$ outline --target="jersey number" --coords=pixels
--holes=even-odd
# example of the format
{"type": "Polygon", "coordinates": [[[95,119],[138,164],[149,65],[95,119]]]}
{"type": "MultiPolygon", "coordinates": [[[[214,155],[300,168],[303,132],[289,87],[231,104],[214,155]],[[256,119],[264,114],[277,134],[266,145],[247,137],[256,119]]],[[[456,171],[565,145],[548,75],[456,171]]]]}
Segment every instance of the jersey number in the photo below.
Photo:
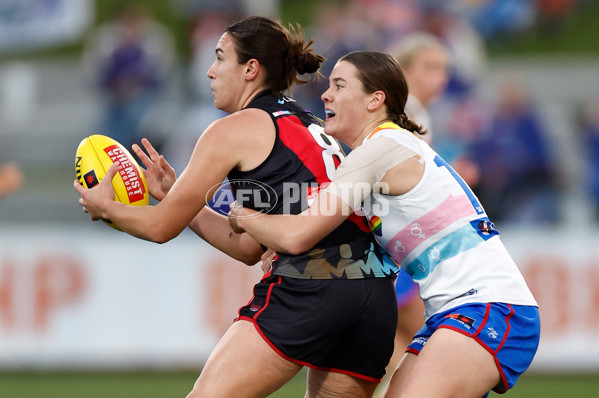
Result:
{"type": "Polygon", "coordinates": [[[470,188],[465,182],[445,160],[438,155],[434,159],[434,160],[438,167],[445,167],[456,180],[462,188],[469,199],[477,214],[483,214],[484,212],[482,205],[480,203],[470,188]]]}
{"type": "Polygon", "coordinates": [[[339,162],[344,158],[341,148],[336,140],[325,134],[323,127],[313,124],[312,124],[307,127],[317,144],[323,149],[322,154],[324,164],[327,176],[329,180],[333,180],[336,168],[335,161],[335,156],[339,162]]]}

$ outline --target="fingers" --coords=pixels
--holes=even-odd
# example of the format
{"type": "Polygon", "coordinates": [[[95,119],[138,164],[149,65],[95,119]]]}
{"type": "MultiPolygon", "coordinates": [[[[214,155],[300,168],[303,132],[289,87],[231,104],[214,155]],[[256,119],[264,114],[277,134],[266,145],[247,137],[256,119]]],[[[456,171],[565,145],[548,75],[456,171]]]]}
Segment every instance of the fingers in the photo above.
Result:
{"type": "Polygon", "coordinates": [[[120,164],[118,163],[120,162],[114,162],[107,171],[105,176],[104,178],[109,180],[110,181],[112,180],[118,170],[120,164]]]}
{"type": "Polygon", "coordinates": [[[149,155],[151,160],[155,162],[156,161],[158,160],[159,154],[156,150],[151,144],[148,139],[144,138],[142,138],[141,142],[144,147],[149,155]]]}
{"type": "Polygon", "coordinates": [[[74,187],[76,191],[80,194],[83,194],[87,189],[82,186],[78,181],[79,180],[74,180],[74,187]]]}
{"type": "Polygon", "coordinates": [[[264,274],[267,274],[272,268],[272,262],[274,259],[277,253],[273,250],[272,249],[268,249],[261,257],[262,262],[261,267],[262,270],[264,274]]]}
{"type": "Polygon", "coordinates": [[[240,211],[243,207],[236,201],[233,201],[229,206],[229,212],[228,214],[230,218],[234,218],[238,217],[240,211]]]}
{"type": "Polygon", "coordinates": [[[245,232],[243,228],[239,225],[239,221],[238,217],[240,209],[242,209],[242,208],[237,201],[235,201],[230,204],[229,214],[228,212],[228,218],[229,224],[234,232],[237,233],[241,233],[245,232]]]}
{"type": "Polygon", "coordinates": [[[160,155],[158,161],[159,164],[162,170],[166,172],[168,169],[169,171],[172,169],[174,173],[174,170],[166,160],[163,155],[160,155]]]}
{"type": "Polygon", "coordinates": [[[132,148],[135,153],[142,162],[146,168],[147,169],[148,169],[152,166],[152,162],[151,160],[141,148],[136,144],[132,144],[132,148]]]}
{"type": "Polygon", "coordinates": [[[163,157],[159,154],[149,141],[148,139],[142,138],[141,142],[146,151],[145,153],[139,145],[134,143],[132,146],[132,148],[135,153],[142,162],[147,170],[156,162],[160,161],[162,167],[162,161],[163,157]]]}

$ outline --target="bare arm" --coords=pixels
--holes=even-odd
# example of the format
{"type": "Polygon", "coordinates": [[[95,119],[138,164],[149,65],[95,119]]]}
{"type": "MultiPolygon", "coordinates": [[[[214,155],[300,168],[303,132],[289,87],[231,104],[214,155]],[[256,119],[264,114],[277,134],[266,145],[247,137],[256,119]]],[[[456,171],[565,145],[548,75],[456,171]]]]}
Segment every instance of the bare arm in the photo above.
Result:
{"type": "Polygon", "coordinates": [[[299,254],[307,251],[329,234],[336,228],[353,212],[352,208],[338,197],[325,191],[320,193],[309,209],[297,215],[271,215],[262,213],[233,204],[229,217],[233,229],[239,232],[245,231],[262,244],[276,251],[291,254],[299,254]]]}
{"type": "Polygon", "coordinates": [[[394,195],[405,193],[416,185],[421,177],[424,167],[419,161],[414,159],[416,153],[396,143],[392,140],[383,137],[363,145],[356,149],[342,161],[330,186],[320,192],[310,208],[298,215],[268,215],[240,207],[236,204],[232,205],[229,220],[234,230],[247,232],[263,244],[277,251],[293,254],[305,252],[330,233],[348,217],[372,191],[382,177],[387,192],[391,191],[394,195]],[[385,181],[389,169],[398,173],[385,181]]]}
{"type": "MultiPolygon", "coordinates": [[[[205,206],[188,225],[191,230],[204,240],[216,248],[236,259],[250,265],[257,264],[263,252],[261,245],[247,234],[236,234],[231,228],[226,217],[218,214],[205,206]]],[[[148,140],[144,138],[142,142],[145,152],[137,144],[133,144],[133,150],[142,162],[145,167],[144,171],[149,191],[154,198],[161,201],[170,190],[177,178],[175,171],[165,159],[156,150],[148,140]]]]}
{"type": "Polygon", "coordinates": [[[255,265],[260,259],[264,251],[260,243],[246,233],[238,233],[234,232],[225,216],[219,214],[211,209],[206,205],[192,221],[188,227],[201,238],[216,248],[228,254],[232,257],[249,265],[255,265]]]}
{"type": "MultiPolygon", "coordinates": [[[[79,184],[75,184],[75,188],[81,195],[80,203],[93,220],[104,218],[109,219],[124,231],[139,238],[161,243],[170,240],[176,236],[198,216],[213,192],[213,188],[219,186],[232,168],[250,168],[260,163],[267,155],[270,147],[264,144],[271,134],[274,140],[274,126],[265,112],[260,114],[252,113],[243,115],[233,114],[212,124],[202,135],[197,143],[188,165],[181,175],[174,183],[168,192],[157,205],[140,207],[128,206],[114,200],[114,193],[110,181],[117,168],[113,166],[99,185],[89,190],[84,188],[79,184]],[[248,136],[253,138],[249,143],[248,136]]],[[[256,261],[261,257],[257,254],[256,261]]],[[[204,231],[203,236],[209,236],[204,231]]],[[[222,232],[222,228],[215,229],[222,232]]]]}

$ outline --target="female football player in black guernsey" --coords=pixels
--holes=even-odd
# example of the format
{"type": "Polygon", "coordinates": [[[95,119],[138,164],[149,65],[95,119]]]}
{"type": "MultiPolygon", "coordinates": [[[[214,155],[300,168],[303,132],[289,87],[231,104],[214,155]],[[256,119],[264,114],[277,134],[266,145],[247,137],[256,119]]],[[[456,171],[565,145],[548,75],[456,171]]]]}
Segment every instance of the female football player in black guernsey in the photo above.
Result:
{"type": "MultiPolygon", "coordinates": [[[[216,46],[216,59],[208,71],[215,106],[231,114],[212,123],[199,138],[188,165],[176,181],[171,167],[144,141],[149,156],[141,156],[147,170],[150,192],[161,201],[156,206],[134,207],[115,202],[110,180],[118,168],[112,166],[99,186],[86,190],[75,182],[75,188],[81,195],[80,203],[93,220],[109,219],[127,233],[146,240],[164,242],[174,238],[188,225],[210,244],[251,265],[259,260],[263,248],[245,234],[233,235],[227,220],[204,207],[214,191],[227,176],[237,198],[244,206],[274,213],[299,213],[308,206],[308,201],[321,184],[329,182],[342,156],[337,142],[324,134],[322,121],[281,93],[299,80],[298,74],[315,73],[324,59],[313,52],[298,31],[286,29],[277,22],[261,17],[251,17],[228,27],[216,46]]],[[[375,250],[365,218],[354,215],[306,253],[298,255],[279,255],[269,273],[255,286],[252,300],[239,310],[239,315],[211,354],[189,397],[264,397],[281,387],[304,366],[308,366],[307,397],[371,397],[392,353],[397,313],[393,283],[396,268],[389,262],[384,262],[375,250]]]]}

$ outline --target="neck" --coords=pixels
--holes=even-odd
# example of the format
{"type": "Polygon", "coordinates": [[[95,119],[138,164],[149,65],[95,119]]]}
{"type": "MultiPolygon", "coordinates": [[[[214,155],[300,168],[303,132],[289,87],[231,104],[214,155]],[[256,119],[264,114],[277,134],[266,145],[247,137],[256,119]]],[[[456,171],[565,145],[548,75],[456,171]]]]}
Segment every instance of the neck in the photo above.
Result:
{"type": "Polygon", "coordinates": [[[378,126],[386,122],[393,122],[386,118],[387,119],[375,120],[370,122],[365,126],[360,134],[350,143],[347,144],[353,149],[361,145],[365,138],[378,126]]]}
{"type": "Polygon", "coordinates": [[[246,108],[255,97],[259,94],[268,89],[265,87],[261,86],[259,87],[248,87],[248,89],[241,98],[239,103],[240,109],[239,107],[240,110],[246,108]]]}

